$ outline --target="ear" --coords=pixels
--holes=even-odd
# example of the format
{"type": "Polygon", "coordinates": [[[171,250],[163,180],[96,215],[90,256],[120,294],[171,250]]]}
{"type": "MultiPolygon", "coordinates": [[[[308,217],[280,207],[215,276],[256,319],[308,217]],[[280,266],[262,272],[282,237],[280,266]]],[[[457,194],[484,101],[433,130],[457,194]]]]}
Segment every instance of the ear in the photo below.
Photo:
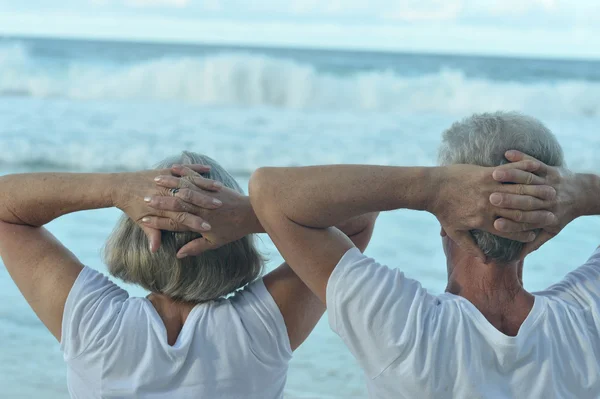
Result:
{"type": "Polygon", "coordinates": [[[442,237],[446,237],[447,235],[447,234],[444,229],[445,228],[441,227],[440,236],[442,237]]]}

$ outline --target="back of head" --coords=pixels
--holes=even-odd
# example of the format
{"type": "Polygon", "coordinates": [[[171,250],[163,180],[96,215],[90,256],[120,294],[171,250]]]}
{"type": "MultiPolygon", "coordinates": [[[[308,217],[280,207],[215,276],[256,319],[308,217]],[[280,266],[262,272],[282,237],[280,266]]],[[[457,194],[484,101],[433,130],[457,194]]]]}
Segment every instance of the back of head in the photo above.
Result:
{"type": "MultiPolygon", "coordinates": [[[[105,247],[104,256],[110,273],[126,282],[137,284],[152,292],[163,294],[175,300],[198,303],[222,297],[253,281],[261,274],[263,261],[254,244],[253,237],[248,236],[214,250],[208,251],[198,256],[191,256],[181,259],[176,258],[177,251],[185,244],[202,235],[191,232],[162,232],[162,245],[156,253],[152,254],[149,249],[149,243],[142,229],[124,214],[118,222],[105,247]]],[[[215,161],[208,157],[190,152],[183,152],[180,156],[171,158],[161,162],[157,169],[168,168],[175,164],[199,164],[211,166],[211,171],[202,175],[210,179],[222,182],[224,186],[242,193],[241,188],[232,176],[228,173],[215,161]]]]}
{"type": "MultiPolygon", "coordinates": [[[[516,112],[498,112],[492,113],[476,114],[459,122],[454,123],[449,129],[444,132],[439,154],[439,165],[462,164],[470,164],[489,167],[499,166],[508,162],[505,157],[505,152],[509,150],[518,150],[536,158],[549,166],[563,166],[564,158],[562,149],[552,132],[536,119],[516,112]]],[[[506,263],[517,260],[524,244],[477,230],[472,230],[471,234],[486,256],[500,263],[506,263]]]]}

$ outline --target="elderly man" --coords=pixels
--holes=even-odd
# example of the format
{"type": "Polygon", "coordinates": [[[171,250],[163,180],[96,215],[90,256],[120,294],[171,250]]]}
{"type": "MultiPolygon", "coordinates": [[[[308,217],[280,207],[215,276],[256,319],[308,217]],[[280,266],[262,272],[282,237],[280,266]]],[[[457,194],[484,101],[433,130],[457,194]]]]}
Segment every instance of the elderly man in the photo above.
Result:
{"type": "MultiPolygon", "coordinates": [[[[600,397],[600,250],[584,265],[544,292],[530,293],[524,289],[521,277],[525,257],[578,216],[600,214],[600,177],[569,174],[559,169],[563,163],[563,151],[551,132],[537,120],[515,113],[479,114],[455,124],[444,133],[440,156],[442,168],[414,168],[371,166],[325,166],[302,168],[263,168],[255,172],[250,181],[250,197],[256,215],[291,268],[327,306],[331,328],[341,337],[366,373],[371,398],[471,398],[475,397],[564,398],[600,397]],[[416,281],[406,277],[400,269],[389,268],[360,253],[344,235],[330,226],[358,215],[401,208],[432,212],[441,223],[443,247],[447,258],[448,282],[445,294],[432,296],[416,281]]],[[[224,236],[206,234],[204,243],[198,243],[196,249],[219,245],[224,236]]],[[[189,202],[202,196],[186,193],[189,202]]],[[[165,210],[170,206],[154,203],[165,210]]]]}

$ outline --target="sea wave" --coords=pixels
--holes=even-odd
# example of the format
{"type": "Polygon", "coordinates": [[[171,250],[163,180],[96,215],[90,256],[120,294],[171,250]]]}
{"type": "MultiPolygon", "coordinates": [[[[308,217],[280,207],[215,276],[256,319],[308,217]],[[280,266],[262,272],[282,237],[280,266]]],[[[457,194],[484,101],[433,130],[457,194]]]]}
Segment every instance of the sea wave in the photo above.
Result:
{"type": "Polygon", "coordinates": [[[391,69],[359,72],[343,75],[320,71],[313,66],[288,59],[241,52],[233,52],[210,55],[205,57],[180,57],[164,58],[130,64],[100,64],[75,61],[53,68],[46,68],[19,43],[0,47],[0,96],[27,96],[39,98],[63,98],[77,100],[129,100],[181,102],[203,106],[272,107],[287,109],[316,110],[419,112],[431,112],[447,114],[461,114],[496,109],[515,109],[537,114],[559,114],[588,117],[600,115],[600,83],[578,80],[563,80],[527,83],[521,82],[503,82],[480,78],[467,77],[463,71],[455,69],[440,69],[437,73],[418,76],[403,76],[391,69]]]}

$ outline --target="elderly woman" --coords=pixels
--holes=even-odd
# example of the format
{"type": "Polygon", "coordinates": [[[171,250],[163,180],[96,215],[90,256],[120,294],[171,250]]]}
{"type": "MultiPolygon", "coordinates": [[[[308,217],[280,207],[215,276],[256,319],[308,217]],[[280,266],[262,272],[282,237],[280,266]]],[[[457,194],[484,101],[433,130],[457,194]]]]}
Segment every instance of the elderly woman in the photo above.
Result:
{"type": "MultiPolygon", "coordinates": [[[[12,175],[0,178],[0,252],[7,269],[27,301],[52,334],[59,340],[68,368],[68,388],[72,397],[85,398],[278,398],[282,397],[288,366],[293,350],[303,342],[324,312],[324,307],[285,264],[260,279],[263,263],[249,232],[262,230],[246,197],[232,177],[210,158],[186,152],[182,156],[164,162],[159,171],[113,174],[63,174],[59,173],[12,175]],[[196,175],[188,180],[229,199],[226,207],[219,201],[208,201],[202,205],[213,210],[222,207],[219,218],[210,219],[214,228],[224,224],[229,230],[237,230],[238,240],[198,256],[175,256],[188,241],[202,239],[198,232],[163,232],[161,237],[144,227],[154,242],[151,249],[140,222],[153,211],[142,199],[158,194],[169,194],[166,190],[156,190],[155,176],[169,174],[168,167],[175,163],[190,164],[206,178],[196,175]],[[104,250],[109,272],[124,281],[142,286],[150,292],[147,298],[133,298],[102,274],[84,265],[42,226],[60,216],[71,212],[115,206],[128,213],[118,223],[104,250]]],[[[356,245],[364,249],[370,238],[374,221],[373,214],[351,220],[342,226],[356,245]]],[[[210,226],[199,218],[184,218],[182,213],[160,213],[206,234],[210,226]]]]}

